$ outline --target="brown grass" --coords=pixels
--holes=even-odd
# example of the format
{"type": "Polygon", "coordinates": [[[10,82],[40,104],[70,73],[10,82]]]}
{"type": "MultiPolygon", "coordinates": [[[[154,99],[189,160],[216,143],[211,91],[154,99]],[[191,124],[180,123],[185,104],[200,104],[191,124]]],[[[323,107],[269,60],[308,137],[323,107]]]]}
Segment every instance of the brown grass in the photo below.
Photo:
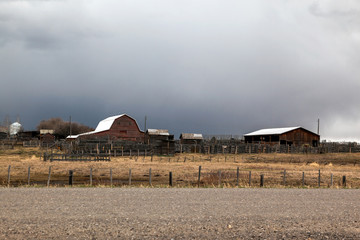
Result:
{"type": "Polygon", "coordinates": [[[81,186],[89,185],[90,168],[93,168],[93,185],[100,186],[108,186],[110,182],[110,168],[112,168],[113,186],[128,186],[128,179],[129,169],[132,168],[132,185],[139,186],[149,186],[149,168],[152,168],[152,186],[168,186],[169,171],[173,172],[173,178],[174,186],[181,187],[197,187],[198,167],[202,166],[201,186],[208,187],[219,187],[219,169],[221,172],[221,187],[236,187],[236,168],[240,167],[240,174],[239,183],[240,187],[249,187],[249,171],[251,171],[252,179],[252,186],[259,186],[260,175],[265,174],[265,187],[302,187],[302,172],[305,172],[305,181],[306,187],[317,187],[318,171],[321,170],[321,187],[329,187],[331,173],[334,177],[334,187],[341,187],[341,177],[346,174],[348,188],[360,188],[360,154],[354,153],[310,155],[300,154],[257,154],[223,155],[183,154],[174,156],[169,158],[164,156],[154,157],[151,163],[151,157],[113,157],[110,162],[45,162],[39,159],[44,150],[36,148],[27,148],[20,147],[10,150],[0,150],[0,185],[7,186],[8,166],[11,165],[11,186],[27,185],[27,175],[28,167],[31,167],[31,185],[46,185],[49,169],[51,165],[51,185],[64,186],[68,183],[68,170],[74,170],[74,184],[81,186]],[[286,168],[286,186],[283,186],[283,172],[286,168]]]}

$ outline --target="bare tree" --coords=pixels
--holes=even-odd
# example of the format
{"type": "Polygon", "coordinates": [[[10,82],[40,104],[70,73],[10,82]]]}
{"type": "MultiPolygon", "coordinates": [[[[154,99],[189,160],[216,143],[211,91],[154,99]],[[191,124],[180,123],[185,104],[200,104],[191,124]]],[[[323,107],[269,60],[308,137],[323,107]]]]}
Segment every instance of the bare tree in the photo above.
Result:
{"type": "MultiPolygon", "coordinates": [[[[38,130],[43,129],[49,129],[54,130],[54,134],[58,135],[58,137],[63,138],[67,137],[69,134],[69,130],[70,122],[64,120],[60,118],[53,118],[46,120],[42,120],[37,127],[38,130]]],[[[74,122],[72,122],[71,125],[71,130],[74,135],[86,132],[93,131],[94,129],[82,124],[74,122]]]]}

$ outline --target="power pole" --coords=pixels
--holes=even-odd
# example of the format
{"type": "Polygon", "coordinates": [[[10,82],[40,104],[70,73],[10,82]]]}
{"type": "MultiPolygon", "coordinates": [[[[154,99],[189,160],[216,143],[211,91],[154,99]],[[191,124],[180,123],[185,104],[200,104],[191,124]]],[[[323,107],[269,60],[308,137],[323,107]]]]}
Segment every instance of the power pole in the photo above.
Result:
{"type": "Polygon", "coordinates": [[[69,133],[70,137],[72,134],[72,128],[71,117],[70,115],[69,122],[69,131],[70,135],[69,133]]]}
{"type": "Polygon", "coordinates": [[[318,123],[317,134],[320,135],[320,119],[318,119],[318,123]]]}
{"type": "Polygon", "coordinates": [[[145,131],[146,133],[147,127],[147,116],[145,116],[144,132],[145,131]]]}
{"type": "Polygon", "coordinates": [[[10,119],[9,115],[6,115],[4,121],[4,125],[6,128],[7,137],[11,136],[10,135],[10,119]]]}
{"type": "Polygon", "coordinates": [[[147,126],[147,117],[145,114],[145,118],[144,121],[145,119],[144,124],[144,144],[146,144],[146,132],[147,128],[146,130],[147,126]]]}

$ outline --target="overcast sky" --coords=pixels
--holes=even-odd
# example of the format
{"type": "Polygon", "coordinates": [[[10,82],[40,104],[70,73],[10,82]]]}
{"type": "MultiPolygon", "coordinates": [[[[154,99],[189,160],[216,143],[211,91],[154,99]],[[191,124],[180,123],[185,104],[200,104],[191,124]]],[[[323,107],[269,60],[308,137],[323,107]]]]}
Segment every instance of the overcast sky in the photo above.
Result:
{"type": "Polygon", "coordinates": [[[22,123],[26,130],[35,129],[40,120],[58,117],[68,120],[71,115],[72,120],[95,128],[99,121],[109,116],[126,113],[138,120],[140,127],[144,128],[144,115],[148,117],[147,128],[167,128],[177,137],[182,132],[198,132],[206,134],[229,134],[240,135],[263,128],[297,126],[302,126],[312,131],[317,132],[317,118],[321,121],[320,132],[322,139],[353,140],[360,141],[360,1],[266,0],[180,0],[106,0],[32,1],[0,0],[0,122],[8,114],[13,122],[19,114],[22,123]]]}

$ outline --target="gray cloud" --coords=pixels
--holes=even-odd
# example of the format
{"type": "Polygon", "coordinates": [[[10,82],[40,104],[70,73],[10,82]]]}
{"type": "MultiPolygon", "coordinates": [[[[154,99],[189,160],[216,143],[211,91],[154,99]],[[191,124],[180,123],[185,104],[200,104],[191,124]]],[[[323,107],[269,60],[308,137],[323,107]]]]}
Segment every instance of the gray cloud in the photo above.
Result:
{"type": "Polygon", "coordinates": [[[13,116],[20,115],[26,128],[34,128],[41,119],[56,116],[67,118],[71,114],[75,120],[95,127],[98,121],[110,115],[125,112],[135,117],[142,126],[143,118],[147,114],[150,127],[169,129],[177,135],[181,132],[186,131],[220,134],[242,134],[259,128],[301,125],[315,131],[317,118],[321,117],[323,137],[335,139],[360,139],[360,133],[348,129],[349,125],[360,126],[358,109],[360,83],[359,52],[360,30],[358,25],[360,4],[354,1],[339,5],[336,1],[309,1],[305,2],[267,1],[159,1],[44,1],[0,2],[0,67],[2,87],[0,91],[0,117],[9,114],[13,116]]]}

